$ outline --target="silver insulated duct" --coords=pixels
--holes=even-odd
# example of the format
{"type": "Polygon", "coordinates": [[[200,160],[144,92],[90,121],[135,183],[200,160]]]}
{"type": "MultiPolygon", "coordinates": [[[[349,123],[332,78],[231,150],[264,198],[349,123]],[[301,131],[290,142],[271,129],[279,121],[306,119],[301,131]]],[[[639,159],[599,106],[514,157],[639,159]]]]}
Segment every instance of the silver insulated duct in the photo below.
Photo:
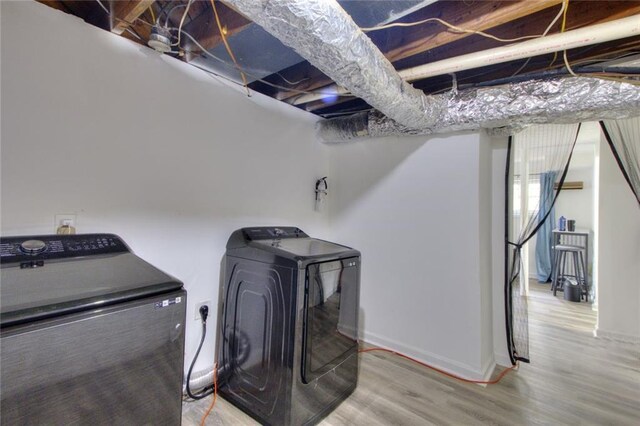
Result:
{"type": "MultiPolygon", "coordinates": [[[[535,123],[565,123],[640,115],[640,89],[630,84],[614,81],[580,77],[563,78],[541,81],[530,81],[489,88],[482,88],[431,96],[427,96],[404,81],[392,65],[335,0],[224,0],[294,50],[336,82],[364,100],[378,111],[321,121],[318,125],[319,136],[325,142],[342,142],[361,137],[375,137],[396,134],[430,134],[484,128],[514,131],[535,123]]],[[[572,47],[634,35],[639,31],[638,21],[632,17],[597,25],[601,39],[583,36],[596,28],[577,30],[521,43],[516,50],[535,44],[534,52],[542,44],[552,51],[560,50],[574,38],[578,39],[572,47]]],[[[460,61],[473,54],[455,59],[460,61]]],[[[511,49],[513,45],[498,49],[511,49]]]]}
{"type": "Polygon", "coordinates": [[[416,89],[402,79],[392,65],[335,0],[224,0],[295,51],[340,85],[350,90],[352,94],[365,100],[369,104],[396,122],[409,127],[420,128],[431,125],[433,118],[441,115],[440,104],[431,105],[422,91],[416,89]]]}
{"type": "Polygon", "coordinates": [[[405,126],[375,111],[356,114],[351,116],[320,121],[317,127],[321,140],[328,143],[339,143],[362,137],[377,137],[402,134],[409,135],[442,133],[483,128],[492,129],[503,128],[505,133],[511,133],[532,124],[555,123],[572,123],[605,119],[617,119],[640,115],[640,88],[628,83],[584,77],[571,77],[549,80],[535,80],[495,87],[472,89],[427,97],[430,103],[437,105],[443,113],[424,127],[411,127],[405,126]]]}

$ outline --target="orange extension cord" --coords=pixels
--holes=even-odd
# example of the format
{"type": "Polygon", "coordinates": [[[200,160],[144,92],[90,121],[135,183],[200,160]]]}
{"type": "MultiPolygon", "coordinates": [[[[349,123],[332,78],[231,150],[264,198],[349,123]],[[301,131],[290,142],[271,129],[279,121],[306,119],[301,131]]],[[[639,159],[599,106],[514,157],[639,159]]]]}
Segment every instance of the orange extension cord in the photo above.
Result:
{"type": "MultiPolygon", "coordinates": [[[[406,359],[425,367],[457,380],[468,383],[481,384],[497,384],[509,372],[518,368],[518,365],[512,366],[504,370],[498,375],[496,379],[488,381],[474,380],[467,379],[447,372],[408,356],[398,352],[389,349],[377,347],[371,347],[373,348],[362,349],[357,352],[364,353],[377,351],[390,353],[406,359]]],[[[214,366],[214,392],[212,401],[206,412],[201,420],[200,426],[204,426],[206,419],[214,407],[217,399],[217,363],[214,366]]]]}
{"type": "Polygon", "coordinates": [[[214,391],[213,398],[211,403],[203,417],[202,417],[200,425],[203,426],[205,425],[205,421],[208,416],[214,407],[216,402],[217,396],[217,364],[218,363],[214,364],[214,391]]]}
{"type": "Polygon", "coordinates": [[[372,348],[364,349],[359,350],[359,353],[363,353],[376,351],[387,352],[409,360],[430,369],[452,378],[458,380],[468,383],[481,384],[495,384],[499,382],[507,373],[513,370],[517,369],[518,365],[512,366],[506,369],[499,374],[496,379],[488,381],[474,380],[467,379],[447,372],[413,358],[398,352],[389,349],[377,347],[372,348]]]}

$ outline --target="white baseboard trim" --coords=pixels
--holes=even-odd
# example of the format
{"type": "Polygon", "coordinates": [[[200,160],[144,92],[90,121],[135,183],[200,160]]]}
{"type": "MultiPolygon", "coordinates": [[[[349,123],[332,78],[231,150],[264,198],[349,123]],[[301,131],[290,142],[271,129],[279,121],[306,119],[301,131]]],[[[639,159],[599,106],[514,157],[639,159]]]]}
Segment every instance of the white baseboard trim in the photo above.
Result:
{"type": "MultiPolygon", "coordinates": [[[[491,378],[494,372],[497,365],[492,355],[491,357],[486,360],[482,368],[483,374],[482,381],[489,381],[491,378]]],[[[478,384],[481,386],[485,387],[488,385],[486,384],[478,384]]]]}
{"type": "Polygon", "coordinates": [[[505,367],[511,367],[512,365],[511,360],[508,355],[509,354],[498,353],[494,353],[494,357],[496,364],[505,367]]]}
{"type": "Polygon", "coordinates": [[[376,334],[364,331],[363,335],[363,339],[366,343],[395,351],[404,354],[442,370],[470,380],[484,380],[491,375],[495,367],[495,363],[493,359],[489,359],[480,369],[475,368],[472,366],[439,356],[425,351],[376,334]]]}
{"type": "Polygon", "coordinates": [[[627,334],[623,333],[609,331],[596,328],[593,333],[595,338],[601,338],[614,341],[619,342],[637,345],[640,345],[640,336],[632,335],[627,334]]]}

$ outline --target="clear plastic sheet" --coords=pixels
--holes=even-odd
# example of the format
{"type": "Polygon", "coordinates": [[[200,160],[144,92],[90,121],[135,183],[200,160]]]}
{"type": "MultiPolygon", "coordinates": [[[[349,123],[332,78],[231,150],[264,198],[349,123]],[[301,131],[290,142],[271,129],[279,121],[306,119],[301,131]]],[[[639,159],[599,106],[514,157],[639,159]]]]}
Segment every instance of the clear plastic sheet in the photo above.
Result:
{"type": "Polygon", "coordinates": [[[237,9],[306,59],[338,84],[348,89],[354,95],[364,99],[372,106],[396,122],[409,127],[420,128],[428,127],[433,117],[441,114],[444,104],[428,100],[422,91],[416,89],[402,79],[392,65],[336,1],[318,0],[224,0],[237,9]]]}
{"type": "MultiPolygon", "coordinates": [[[[433,102],[442,113],[427,117],[430,124],[420,127],[410,127],[400,124],[376,111],[369,112],[366,119],[366,132],[359,130],[356,136],[352,131],[353,126],[347,118],[323,120],[318,125],[318,134],[322,141],[329,143],[339,143],[359,137],[376,137],[401,134],[408,135],[442,133],[483,128],[490,129],[497,134],[514,133],[532,124],[554,123],[558,124],[631,117],[640,115],[640,87],[626,83],[587,77],[568,77],[549,80],[535,80],[494,87],[473,89],[458,92],[426,97],[429,102],[433,102]]],[[[364,127],[364,117],[355,117],[359,128],[364,127]]]]}

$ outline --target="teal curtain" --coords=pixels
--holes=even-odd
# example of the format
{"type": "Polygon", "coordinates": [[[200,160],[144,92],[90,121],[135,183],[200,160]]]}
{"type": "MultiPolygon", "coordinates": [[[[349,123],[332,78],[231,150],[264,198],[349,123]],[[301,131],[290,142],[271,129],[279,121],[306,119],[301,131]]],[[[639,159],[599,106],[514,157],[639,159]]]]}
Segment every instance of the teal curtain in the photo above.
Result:
{"type": "Polygon", "coordinates": [[[555,225],[555,208],[553,207],[554,195],[554,186],[558,173],[553,171],[540,174],[540,207],[538,213],[538,220],[543,223],[536,235],[536,248],[535,255],[537,275],[538,282],[545,282],[549,281],[552,273],[553,258],[552,247],[552,231],[555,225]],[[550,212],[546,221],[543,217],[545,212],[550,212]]]}

